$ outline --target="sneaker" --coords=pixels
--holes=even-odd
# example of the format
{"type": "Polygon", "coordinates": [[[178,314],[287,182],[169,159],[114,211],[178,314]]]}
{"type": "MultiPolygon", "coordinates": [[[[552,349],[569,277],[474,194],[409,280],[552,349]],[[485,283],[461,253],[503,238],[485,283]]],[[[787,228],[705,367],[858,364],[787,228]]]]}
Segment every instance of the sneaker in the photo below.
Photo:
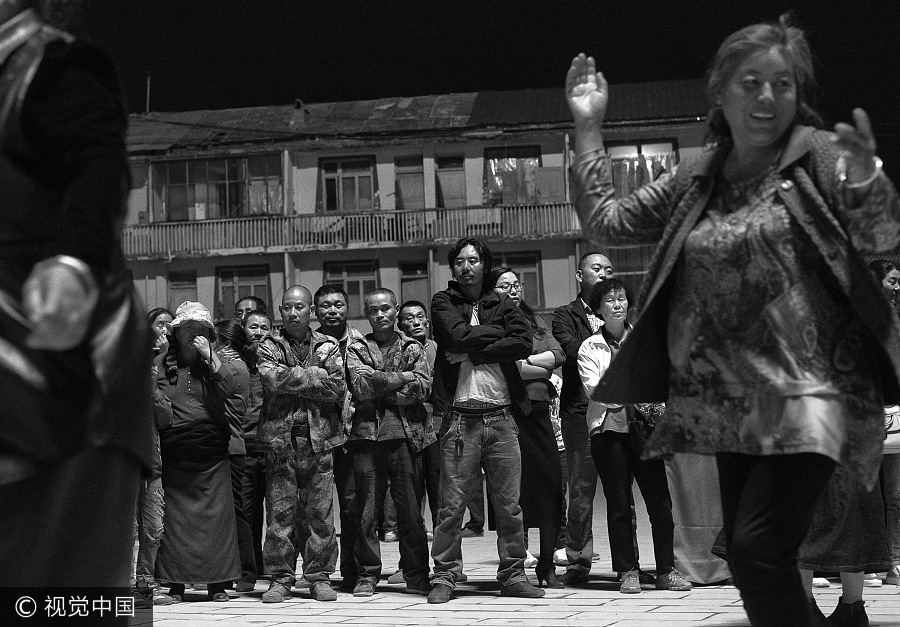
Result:
{"type": "Polygon", "coordinates": [[[164,593],[158,589],[154,589],[150,598],[153,605],[161,605],[159,606],[171,605],[177,603],[180,599],[176,600],[174,597],[164,593]]]}
{"type": "Polygon", "coordinates": [[[661,575],[656,578],[656,588],[674,591],[688,591],[692,590],[692,584],[680,573],[674,569],[661,575]]]}
{"type": "Polygon", "coordinates": [[[389,531],[384,534],[384,542],[397,542],[399,539],[398,533],[395,531],[389,531]]]}
{"type": "Polygon", "coordinates": [[[290,597],[291,595],[290,589],[286,586],[278,582],[273,581],[267,591],[263,593],[261,599],[263,603],[279,603],[290,597]]]}
{"type": "Polygon", "coordinates": [[[526,580],[520,580],[508,585],[501,585],[500,596],[524,598],[539,598],[545,596],[546,591],[531,584],[526,580]]]}
{"type": "Polygon", "coordinates": [[[328,581],[316,581],[310,585],[310,591],[313,599],[319,601],[333,601],[337,599],[337,593],[332,588],[328,581]]]}
{"type": "Polygon", "coordinates": [[[524,563],[524,568],[530,569],[537,565],[538,559],[534,555],[529,552],[531,551],[526,550],[526,557],[524,563]]]}
{"type": "Polygon", "coordinates": [[[468,581],[468,576],[464,573],[460,573],[459,577],[456,579],[456,583],[464,583],[468,581]]]}
{"type": "Polygon", "coordinates": [[[821,577],[814,577],[812,580],[812,587],[817,588],[826,588],[830,587],[831,583],[827,578],[821,577]]]}
{"type": "Polygon", "coordinates": [[[244,593],[253,592],[256,586],[255,582],[240,580],[236,583],[234,588],[236,592],[240,593],[244,593]]]}
{"type": "Polygon", "coordinates": [[[386,583],[393,584],[400,584],[405,583],[405,580],[402,569],[399,569],[389,576],[386,583]]]}
{"type": "Polygon", "coordinates": [[[900,586],[900,566],[894,565],[886,574],[884,581],[885,584],[891,585],[895,585],[900,586]]]}
{"type": "Polygon", "coordinates": [[[553,557],[553,561],[556,566],[568,566],[568,559],[565,547],[555,550],[553,557]]]}
{"type": "MultiPolygon", "coordinates": [[[[636,568],[620,575],[621,586],[620,584],[620,593],[627,594],[635,594],[641,592],[639,577],[639,572],[636,568]]],[[[658,581],[656,585],[660,585],[658,581]]]]}
{"type": "Polygon", "coordinates": [[[651,573],[639,569],[638,573],[639,583],[642,585],[655,585],[657,580],[651,573]]]}
{"type": "Polygon", "coordinates": [[[208,595],[209,600],[217,602],[223,602],[230,601],[230,597],[227,593],[223,591],[219,591],[208,595]]]}
{"type": "Polygon", "coordinates": [[[353,597],[370,597],[374,595],[375,589],[374,583],[367,579],[360,579],[356,584],[352,592],[353,597]]]}
{"type": "Polygon", "coordinates": [[[442,583],[435,583],[427,598],[427,603],[434,604],[447,603],[454,597],[453,588],[449,585],[442,583]]]}
{"type": "Polygon", "coordinates": [[[881,579],[877,574],[871,573],[865,574],[863,583],[864,587],[880,587],[884,584],[881,579]]]}
{"type": "Polygon", "coordinates": [[[462,530],[461,535],[463,538],[482,537],[485,535],[483,529],[479,530],[475,530],[468,527],[463,527],[462,530]]]}

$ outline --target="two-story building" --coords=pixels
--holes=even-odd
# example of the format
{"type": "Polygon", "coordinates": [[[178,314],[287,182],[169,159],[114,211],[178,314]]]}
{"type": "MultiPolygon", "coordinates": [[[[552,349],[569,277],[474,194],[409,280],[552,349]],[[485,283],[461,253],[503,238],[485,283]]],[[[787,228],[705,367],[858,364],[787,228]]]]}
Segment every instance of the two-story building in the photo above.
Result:
{"type": "MultiPolygon", "coordinates": [[[[576,261],[586,249],[568,193],[571,122],[562,89],[532,89],[515,91],[466,93],[359,101],[184,112],[132,115],[128,142],[133,178],[123,242],[136,287],[148,306],[176,307],[183,300],[200,300],[218,317],[230,317],[235,300],[251,294],[277,305],[285,286],[299,282],[314,290],[325,282],[342,284],[349,293],[352,318],[362,318],[362,296],[377,285],[392,289],[401,298],[425,301],[451,277],[445,256],[451,243],[467,235],[488,241],[498,263],[516,269],[525,282],[527,300],[537,311],[547,311],[574,299],[576,261]]],[[[706,105],[700,80],[613,85],[605,128],[617,189],[623,193],[669,169],[704,144],[706,105]]],[[[653,247],[608,251],[618,274],[636,287],[653,247]]]]}

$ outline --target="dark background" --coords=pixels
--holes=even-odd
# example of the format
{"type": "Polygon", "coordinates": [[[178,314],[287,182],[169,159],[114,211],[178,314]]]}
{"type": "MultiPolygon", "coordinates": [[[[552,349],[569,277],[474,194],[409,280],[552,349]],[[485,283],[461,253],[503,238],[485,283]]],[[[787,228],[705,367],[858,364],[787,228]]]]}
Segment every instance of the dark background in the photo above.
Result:
{"type": "Polygon", "coordinates": [[[852,107],[865,107],[875,123],[882,156],[891,169],[900,158],[900,2],[795,1],[608,1],[560,0],[542,2],[469,0],[409,1],[272,0],[80,0],[69,28],[109,49],[119,65],[131,110],[140,113],[145,107],[147,74],[151,75],[150,110],[163,111],[287,104],[299,98],[308,103],[459,92],[561,86],[571,57],[581,50],[594,55],[610,83],[701,77],[720,42],[726,35],[747,24],[776,19],[779,14],[792,8],[800,25],[809,32],[824,97],[819,106],[829,124],[849,118],[852,107]]]}

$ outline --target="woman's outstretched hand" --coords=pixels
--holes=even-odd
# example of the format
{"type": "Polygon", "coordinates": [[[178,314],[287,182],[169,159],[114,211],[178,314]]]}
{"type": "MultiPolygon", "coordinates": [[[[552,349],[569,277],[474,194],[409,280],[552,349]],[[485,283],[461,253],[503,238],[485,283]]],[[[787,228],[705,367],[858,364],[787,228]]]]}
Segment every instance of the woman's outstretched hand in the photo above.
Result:
{"type": "Polygon", "coordinates": [[[597,72],[594,58],[582,53],[574,57],[566,76],[566,100],[575,122],[576,126],[594,123],[600,126],[605,116],[608,101],[608,84],[602,73],[597,72]]]}
{"type": "Polygon", "coordinates": [[[834,143],[842,151],[846,164],[847,182],[851,184],[866,180],[873,174],[875,169],[874,160],[876,148],[876,143],[869,118],[865,111],[859,107],[852,111],[854,124],[844,123],[837,123],[834,128],[835,134],[834,143]]]}

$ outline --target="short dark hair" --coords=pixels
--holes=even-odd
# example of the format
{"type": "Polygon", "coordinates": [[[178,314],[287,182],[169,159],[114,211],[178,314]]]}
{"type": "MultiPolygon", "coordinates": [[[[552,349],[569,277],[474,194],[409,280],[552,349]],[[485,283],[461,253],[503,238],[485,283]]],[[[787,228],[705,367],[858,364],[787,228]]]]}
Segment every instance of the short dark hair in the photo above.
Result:
{"type": "Polygon", "coordinates": [[[884,278],[891,270],[898,270],[897,266],[891,261],[884,259],[877,259],[869,263],[869,268],[880,283],[884,278]]]}
{"type": "Polygon", "coordinates": [[[325,296],[333,294],[338,294],[342,296],[345,302],[349,304],[349,298],[347,292],[342,286],[335,284],[325,284],[316,290],[313,299],[313,305],[318,306],[319,300],[325,296]]]}
{"type": "Polygon", "coordinates": [[[273,322],[271,315],[264,311],[256,310],[247,313],[243,316],[240,322],[243,327],[246,327],[247,322],[250,316],[255,316],[262,317],[269,321],[270,326],[273,322]]]}
{"type": "Polygon", "coordinates": [[[603,256],[609,258],[606,254],[600,251],[594,250],[595,251],[590,251],[582,254],[579,258],[577,268],[581,269],[584,263],[587,258],[592,256],[597,255],[603,256]]]}
{"type": "Polygon", "coordinates": [[[266,302],[260,298],[255,296],[247,296],[238,299],[235,303],[235,310],[239,304],[244,301],[249,301],[253,302],[256,306],[256,311],[264,313],[268,313],[266,302]]]}
{"type": "Polygon", "coordinates": [[[623,281],[614,277],[600,279],[593,287],[588,302],[589,307],[594,313],[602,303],[605,296],[610,293],[617,290],[621,290],[625,292],[626,298],[628,297],[627,289],[623,281]]]}
{"type": "Polygon", "coordinates": [[[461,238],[450,249],[447,259],[452,272],[455,260],[463,248],[467,246],[472,246],[478,254],[482,262],[484,269],[484,277],[487,278],[493,266],[492,253],[485,243],[476,238],[461,238]]]}
{"type": "Polygon", "coordinates": [[[398,309],[398,316],[402,314],[403,310],[409,307],[421,307],[428,315],[428,309],[425,304],[417,300],[407,300],[400,305],[398,309]]]}
{"type": "Polygon", "coordinates": [[[384,294],[390,296],[393,302],[396,307],[397,299],[395,294],[392,290],[383,287],[379,287],[372,290],[365,294],[363,302],[366,307],[368,302],[368,297],[380,294],[384,294]]]}

